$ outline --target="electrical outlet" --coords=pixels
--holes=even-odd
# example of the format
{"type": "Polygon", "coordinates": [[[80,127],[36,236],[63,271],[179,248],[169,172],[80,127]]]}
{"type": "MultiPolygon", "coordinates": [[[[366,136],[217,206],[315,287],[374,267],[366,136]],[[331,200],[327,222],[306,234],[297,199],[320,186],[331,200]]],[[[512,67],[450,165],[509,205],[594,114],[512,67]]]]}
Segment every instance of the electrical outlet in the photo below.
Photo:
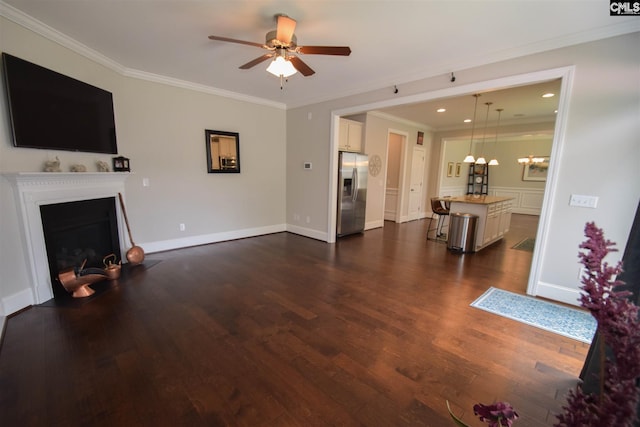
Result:
{"type": "Polygon", "coordinates": [[[571,196],[569,205],[572,206],[582,207],[589,208],[597,208],[598,198],[599,197],[595,196],[582,195],[572,194],[571,196]]]}
{"type": "Polygon", "coordinates": [[[586,272],[586,269],[583,267],[579,267],[578,272],[578,280],[581,281],[586,272]]]}
{"type": "Polygon", "coordinates": [[[142,179],[142,183],[143,187],[149,187],[150,185],[149,178],[146,178],[146,177],[142,179]]]}
{"type": "Polygon", "coordinates": [[[179,226],[179,230],[181,231],[185,231],[186,228],[184,223],[180,223],[179,226]]]}

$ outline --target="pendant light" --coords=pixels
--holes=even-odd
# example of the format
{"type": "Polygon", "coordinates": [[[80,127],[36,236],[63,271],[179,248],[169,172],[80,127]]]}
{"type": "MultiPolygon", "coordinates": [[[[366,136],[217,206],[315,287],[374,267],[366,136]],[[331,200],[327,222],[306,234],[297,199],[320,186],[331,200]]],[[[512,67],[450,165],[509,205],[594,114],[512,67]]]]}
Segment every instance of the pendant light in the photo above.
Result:
{"type": "Polygon", "coordinates": [[[485,104],[487,107],[486,115],[485,120],[485,124],[482,141],[480,157],[477,159],[475,163],[477,164],[484,165],[488,163],[484,157],[484,148],[485,144],[486,132],[488,125],[488,118],[490,106],[492,105],[492,102],[486,102],[485,104]]]}
{"type": "Polygon", "coordinates": [[[498,118],[494,143],[494,147],[493,151],[494,153],[494,157],[489,161],[488,165],[491,166],[495,166],[499,165],[499,163],[495,156],[496,150],[497,152],[498,132],[500,123],[501,113],[504,109],[495,109],[498,113],[498,118]]]}
{"type": "Polygon", "coordinates": [[[472,154],[472,149],[473,139],[475,127],[476,115],[478,99],[481,95],[479,94],[474,94],[475,99],[474,114],[472,124],[471,138],[470,141],[469,152],[468,154],[463,161],[465,163],[475,163],[475,159],[473,155],[472,154]]]}

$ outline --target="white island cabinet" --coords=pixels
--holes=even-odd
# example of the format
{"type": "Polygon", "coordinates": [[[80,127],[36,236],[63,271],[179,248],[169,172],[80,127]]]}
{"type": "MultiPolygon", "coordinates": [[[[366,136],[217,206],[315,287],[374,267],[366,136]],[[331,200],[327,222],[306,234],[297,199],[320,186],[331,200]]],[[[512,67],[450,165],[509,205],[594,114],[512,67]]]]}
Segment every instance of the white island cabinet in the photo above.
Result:
{"type": "Polygon", "coordinates": [[[512,202],[513,198],[508,197],[468,195],[466,196],[447,198],[450,203],[450,213],[466,213],[478,216],[478,220],[476,225],[475,252],[501,239],[509,230],[512,211],[512,202]]]}

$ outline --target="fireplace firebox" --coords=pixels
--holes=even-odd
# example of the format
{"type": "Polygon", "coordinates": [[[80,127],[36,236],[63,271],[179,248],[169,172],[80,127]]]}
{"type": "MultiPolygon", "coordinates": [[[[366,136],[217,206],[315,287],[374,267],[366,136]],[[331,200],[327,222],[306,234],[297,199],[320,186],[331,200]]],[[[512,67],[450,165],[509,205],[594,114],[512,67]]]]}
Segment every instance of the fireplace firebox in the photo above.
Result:
{"type": "Polygon", "coordinates": [[[45,243],[53,293],[55,298],[67,297],[68,293],[58,280],[58,274],[65,269],[72,267],[93,267],[102,268],[104,256],[115,254],[117,259],[121,258],[115,197],[93,199],[44,205],[40,206],[45,243]]]}

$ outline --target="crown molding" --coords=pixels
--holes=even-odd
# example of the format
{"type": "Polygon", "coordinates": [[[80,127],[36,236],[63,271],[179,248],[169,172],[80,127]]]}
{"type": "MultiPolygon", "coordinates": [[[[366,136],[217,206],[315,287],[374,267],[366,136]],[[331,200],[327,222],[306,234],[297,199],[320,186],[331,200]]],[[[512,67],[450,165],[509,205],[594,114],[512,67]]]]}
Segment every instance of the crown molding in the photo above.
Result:
{"type": "Polygon", "coordinates": [[[0,0],[0,16],[5,18],[92,61],[101,65],[123,76],[176,87],[251,103],[286,110],[285,104],[263,99],[186,81],[128,68],[66,35],[8,4],[0,0]]]}

